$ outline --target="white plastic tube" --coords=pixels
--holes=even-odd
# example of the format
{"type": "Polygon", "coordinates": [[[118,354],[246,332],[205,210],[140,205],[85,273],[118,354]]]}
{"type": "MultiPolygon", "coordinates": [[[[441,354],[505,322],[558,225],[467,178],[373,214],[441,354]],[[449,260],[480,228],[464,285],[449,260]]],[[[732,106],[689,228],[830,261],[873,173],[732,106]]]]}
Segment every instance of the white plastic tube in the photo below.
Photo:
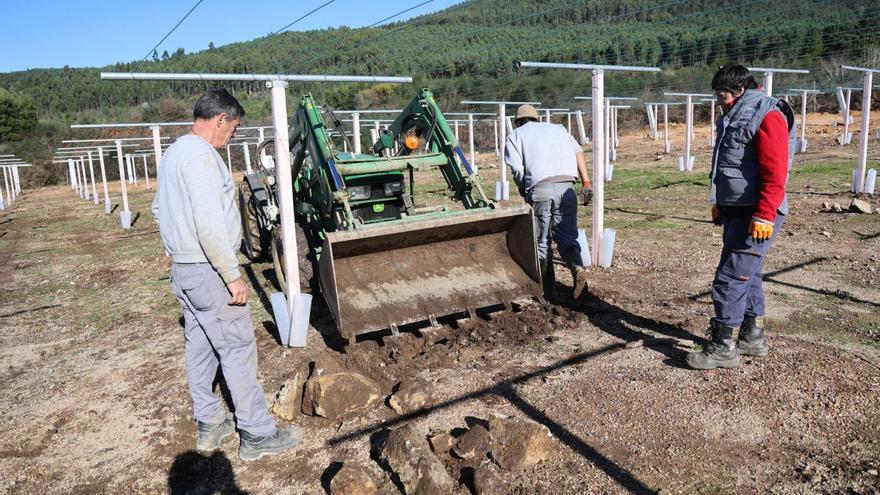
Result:
{"type": "Polygon", "coordinates": [[[599,267],[608,268],[612,265],[613,253],[616,235],[616,230],[612,228],[605,228],[602,238],[602,247],[600,251],[599,262],[598,261],[599,267]]]}
{"type": "Polygon", "coordinates": [[[865,190],[866,193],[870,194],[874,194],[875,185],[876,185],[877,170],[873,168],[868,170],[867,175],[865,190]]]}
{"type": "Polygon", "coordinates": [[[578,234],[577,241],[579,245],[581,254],[582,262],[582,266],[590,266],[592,262],[586,232],[584,229],[578,229],[578,234]]]}

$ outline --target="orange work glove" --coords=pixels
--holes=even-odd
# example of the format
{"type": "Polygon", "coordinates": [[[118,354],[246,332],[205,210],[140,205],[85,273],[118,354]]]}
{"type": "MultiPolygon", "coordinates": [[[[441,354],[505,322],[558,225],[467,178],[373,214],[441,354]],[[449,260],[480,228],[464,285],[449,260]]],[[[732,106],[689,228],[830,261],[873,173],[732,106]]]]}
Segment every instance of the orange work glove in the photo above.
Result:
{"type": "Polygon", "coordinates": [[[723,218],[720,209],[717,205],[713,205],[711,211],[711,215],[713,224],[717,226],[723,226],[723,218]]]}
{"type": "Polygon", "coordinates": [[[753,217],[748,230],[750,236],[756,241],[761,242],[770,239],[773,233],[773,224],[753,217]]]}

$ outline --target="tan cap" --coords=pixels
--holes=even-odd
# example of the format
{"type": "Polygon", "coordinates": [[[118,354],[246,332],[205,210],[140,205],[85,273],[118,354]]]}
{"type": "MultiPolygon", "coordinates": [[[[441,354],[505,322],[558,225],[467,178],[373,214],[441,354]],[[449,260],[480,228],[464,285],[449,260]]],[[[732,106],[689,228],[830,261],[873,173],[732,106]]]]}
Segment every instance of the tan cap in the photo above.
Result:
{"type": "Polygon", "coordinates": [[[541,120],[538,113],[532,105],[527,104],[519,106],[516,112],[515,120],[526,118],[531,118],[537,121],[541,120]]]}

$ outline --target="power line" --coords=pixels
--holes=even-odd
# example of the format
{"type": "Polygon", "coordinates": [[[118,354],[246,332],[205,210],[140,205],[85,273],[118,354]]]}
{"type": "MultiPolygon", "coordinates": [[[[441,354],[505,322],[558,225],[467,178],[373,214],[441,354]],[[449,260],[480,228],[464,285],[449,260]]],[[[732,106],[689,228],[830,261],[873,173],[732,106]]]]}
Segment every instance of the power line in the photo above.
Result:
{"type": "Polygon", "coordinates": [[[295,24],[328,5],[335,2],[337,0],[330,0],[319,6],[305,14],[283,27],[270,34],[274,35],[284,31],[295,24]]]}
{"type": "Polygon", "coordinates": [[[145,56],[142,61],[146,61],[149,56],[173,33],[192,12],[205,0],[198,0],[196,3],[177,23],[145,56]]]}
{"type": "Polygon", "coordinates": [[[427,4],[432,2],[435,0],[428,0],[423,2],[416,5],[394,14],[372,24],[366,27],[365,30],[376,26],[396,17],[410,11],[427,4]]]}

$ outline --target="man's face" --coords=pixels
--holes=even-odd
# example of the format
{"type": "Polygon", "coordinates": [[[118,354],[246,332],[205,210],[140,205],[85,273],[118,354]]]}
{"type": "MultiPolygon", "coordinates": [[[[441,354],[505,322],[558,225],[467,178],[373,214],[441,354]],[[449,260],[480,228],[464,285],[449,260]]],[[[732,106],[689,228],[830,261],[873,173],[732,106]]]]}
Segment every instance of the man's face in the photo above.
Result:
{"type": "Polygon", "coordinates": [[[744,93],[744,88],[740,88],[734,93],[723,89],[719,89],[714,91],[718,103],[724,110],[729,110],[732,105],[733,105],[734,101],[744,93]]]}
{"type": "Polygon", "coordinates": [[[237,129],[241,122],[241,118],[229,119],[226,113],[221,113],[218,122],[217,139],[220,145],[219,147],[225,147],[228,143],[235,135],[237,129]]]}

